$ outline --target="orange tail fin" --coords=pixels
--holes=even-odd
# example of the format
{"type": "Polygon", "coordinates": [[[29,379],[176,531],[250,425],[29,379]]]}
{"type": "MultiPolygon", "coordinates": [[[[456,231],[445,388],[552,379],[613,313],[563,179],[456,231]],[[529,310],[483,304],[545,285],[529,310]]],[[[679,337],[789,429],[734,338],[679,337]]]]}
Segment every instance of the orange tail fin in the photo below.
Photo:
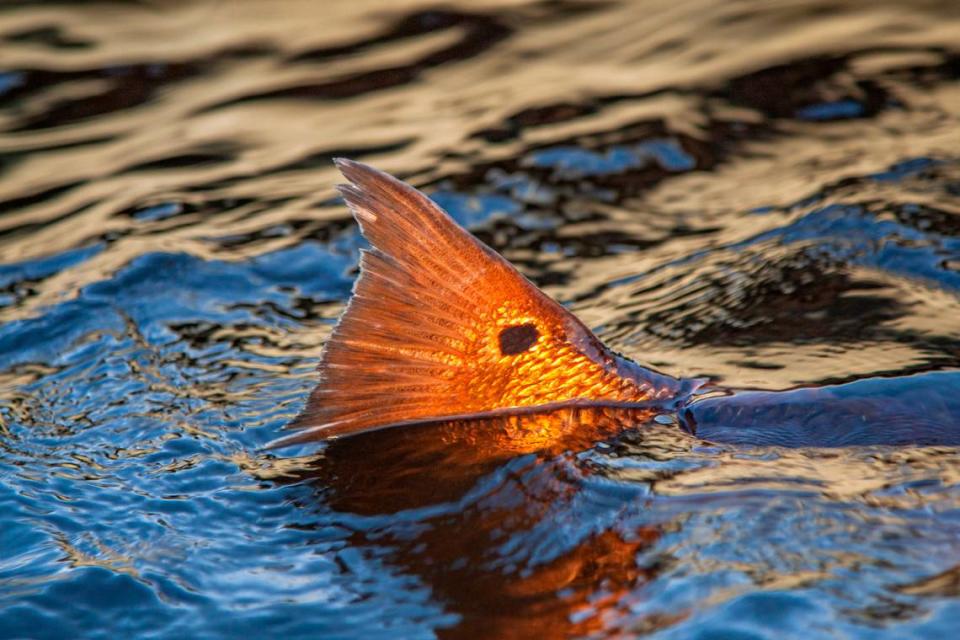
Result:
{"type": "Polygon", "coordinates": [[[662,383],[673,379],[643,370],[611,353],[577,318],[541,292],[498,254],[478,241],[422,193],[384,173],[363,164],[341,159],[336,163],[350,183],[338,188],[373,248],[362,253],[359,276],[350,301],[321,356],[319,384],[309,397],[305,411],[288,426],[302,431],[280,441],[278,445],[324,439],[399,424],[483,415],[567,402],[638,403],[671,393],[662,383]]]}

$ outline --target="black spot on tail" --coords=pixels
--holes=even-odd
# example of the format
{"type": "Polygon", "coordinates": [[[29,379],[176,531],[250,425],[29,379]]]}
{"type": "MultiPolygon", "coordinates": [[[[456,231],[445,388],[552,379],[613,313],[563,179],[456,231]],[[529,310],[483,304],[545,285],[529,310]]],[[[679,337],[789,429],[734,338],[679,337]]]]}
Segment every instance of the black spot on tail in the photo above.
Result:
{"type": "Polygon", "coordinates": [[[533,324],[528,323],[523,325],[511,326],[506,328],[501,331],[499,335],[499,342],[500,350],[503,355],[515,355],[523,352],[529,349],[537,340],[539,336],[539,332],[533,324]]]}

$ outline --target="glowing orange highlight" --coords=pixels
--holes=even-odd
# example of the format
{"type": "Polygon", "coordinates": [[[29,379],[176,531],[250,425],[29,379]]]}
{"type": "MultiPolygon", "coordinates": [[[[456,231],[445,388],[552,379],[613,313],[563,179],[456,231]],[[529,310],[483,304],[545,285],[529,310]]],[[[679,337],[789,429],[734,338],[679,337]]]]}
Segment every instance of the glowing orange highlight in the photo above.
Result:
{"type": "Polygon", "coordinates": [[[339,188],[373,248],[361,256],[361,273],[349,304],[324,351],[320,365],[320,383],[310,397],[306,409],[290,427],[303,430],[281,444],[328,438],[387,426],[450,418],[468,418],[571,401],[636,403],[668,394],[671,379],[630,367],[608,349],[572,314],[537,289],[504,259],[474,238],[422,193],[384,173],[355,162],[337,162],[350,183],[339,188]]]}

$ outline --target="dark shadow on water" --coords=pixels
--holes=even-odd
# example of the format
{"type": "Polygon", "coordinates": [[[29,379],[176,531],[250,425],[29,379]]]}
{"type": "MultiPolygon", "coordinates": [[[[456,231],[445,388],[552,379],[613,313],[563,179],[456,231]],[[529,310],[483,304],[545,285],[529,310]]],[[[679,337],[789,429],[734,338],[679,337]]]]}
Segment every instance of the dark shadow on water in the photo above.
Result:
{"type": "MultiPolygon", "coordinates": [[[[624,596],[655,576],[659,568],[638,566],[637,555],[661,537],[656,526],[622,530],[615,525],[615,518],[587,517],[581,511],[595,509],[583,486],[593,472],[572,453],[590,447],[594,438],[611,432],[623,420],[604,411],[578,409],[522,417],[422,425],[389,429],[333,441],[317,464],[294,479],[313,485],[317,501],[340,513],[364,516],[373,525],[353,535],[356,546],[386,551],[388,564],[423,580],[446,609],[461,618],[456,626],[438,631],[442,638],[554,638],[578,636],[598,631],[624,596]]],[[[623,507],[613,504],[605,506],[614,514],[623,507]]]]}

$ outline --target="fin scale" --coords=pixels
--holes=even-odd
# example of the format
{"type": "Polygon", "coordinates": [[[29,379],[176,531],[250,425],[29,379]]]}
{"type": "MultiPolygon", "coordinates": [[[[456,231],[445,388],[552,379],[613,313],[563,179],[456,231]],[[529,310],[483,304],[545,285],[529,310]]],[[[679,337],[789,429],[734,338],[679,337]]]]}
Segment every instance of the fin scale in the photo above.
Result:
{"type": "Polygon", "coordinates": [[[319,383],[309,397],[305,410],[286,428],[302,430],[274,444],[278,446],[347,435],[394,425],[520,413],[569,403],[632,404],[649,400],[653,391],[647,382],[630,374],[625,380],[617,357],[608,351],[579,320],[536,288],[499,255],[478,241],[424,194],[381,171],[347,160],[335,161],[350,184],[338,187],[372,249],[361,254],[360,271],[351,299],[321,354],[319,383]],[[532,340],[504,343],[504,332],[510,328],[532,336],[532,340]],[[552,375],[558,371],[577,372],[572,376],[552,375]]]}

